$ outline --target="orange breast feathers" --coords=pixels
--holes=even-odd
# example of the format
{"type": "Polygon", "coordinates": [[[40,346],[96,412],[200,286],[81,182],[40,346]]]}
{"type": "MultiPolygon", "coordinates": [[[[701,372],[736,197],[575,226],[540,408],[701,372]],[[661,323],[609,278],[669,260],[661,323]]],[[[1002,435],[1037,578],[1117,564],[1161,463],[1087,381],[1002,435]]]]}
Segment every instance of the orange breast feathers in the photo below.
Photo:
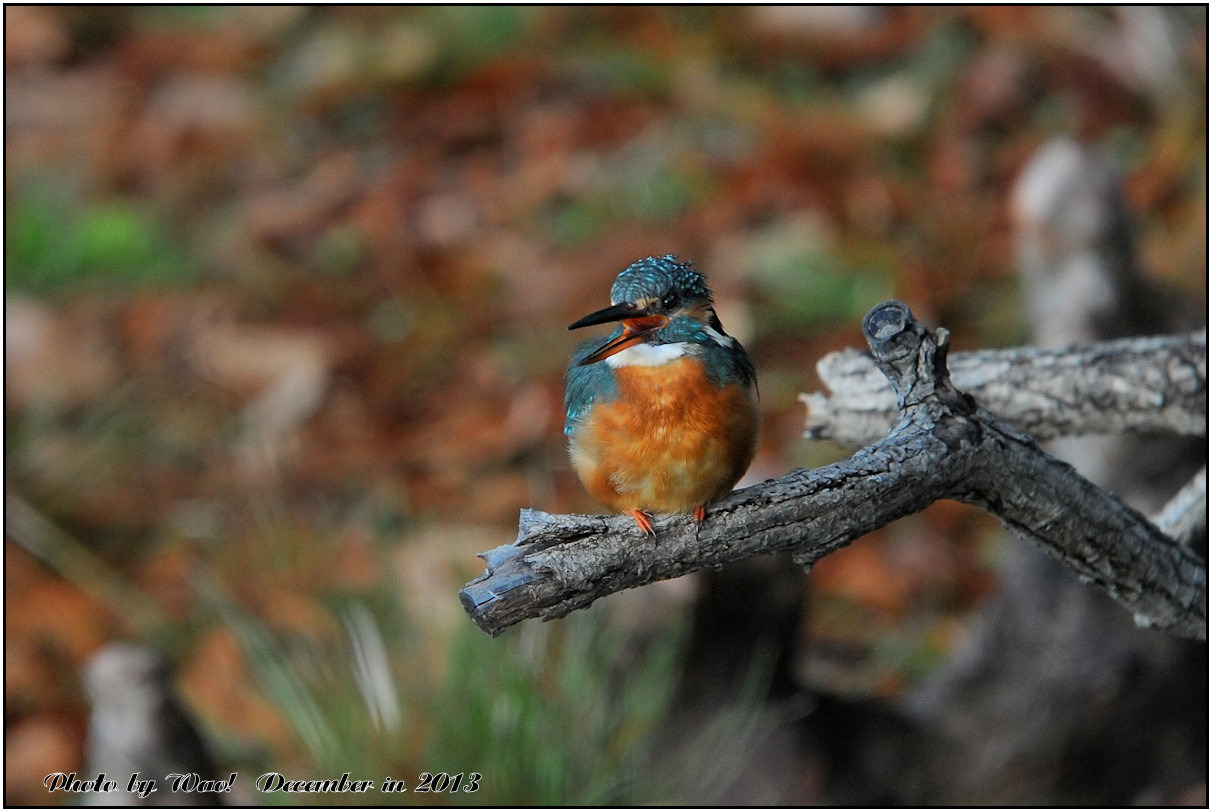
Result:
{"type": "Polygon", "coordinates": [[[586,489],[599,501],[617,511],[641,510],[662,513],[686,513],[726,495],[745,472],[754,456],[758,424],[757,406],[751,389],[741,384],[718,387],[707,378],[700,359],[684,358],[657,366],[623,366],[616,369],[618,398],[596,404],[573,436],[570,448],[573,464],[586,489]]]}

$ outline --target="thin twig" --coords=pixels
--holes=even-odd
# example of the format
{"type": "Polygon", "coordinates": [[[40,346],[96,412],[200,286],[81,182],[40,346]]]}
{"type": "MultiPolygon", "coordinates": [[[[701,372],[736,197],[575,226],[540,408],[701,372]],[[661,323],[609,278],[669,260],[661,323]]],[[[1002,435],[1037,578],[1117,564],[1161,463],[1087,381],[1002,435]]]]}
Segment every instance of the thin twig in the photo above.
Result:
{"type": "Polygon", "coordinates": [[[1206,535],[1208,530],[1207,485],[1207,470],[1205,465],[1192,478],[1158,513],[1153,522],[1165,533],[1180,543],[1189,546],[1201,535],[1206,535]]]}
{"type": "Polygon", "coordinates": [[[165,614],[148,595],[113,570],[103,561],[74,538],[43,516],[23,499],[11,492],[5,492],[5,534],[38,559],[118,612],[136,629],[149,634],[167,624],[165,614]]]}

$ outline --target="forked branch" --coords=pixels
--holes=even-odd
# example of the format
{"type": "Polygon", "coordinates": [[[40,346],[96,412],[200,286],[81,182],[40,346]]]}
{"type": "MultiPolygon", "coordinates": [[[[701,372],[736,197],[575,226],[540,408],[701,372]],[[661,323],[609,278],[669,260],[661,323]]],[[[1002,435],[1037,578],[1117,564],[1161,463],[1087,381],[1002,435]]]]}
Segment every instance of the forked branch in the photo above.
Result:
{"type": "Polygon", "coordinates": [[[494,636],[523,619],[560,617],[608,594],[765,553],[788,551],[805,567],[865,534],[945,498],[977,505],[1049,551],[1131,611],[1139,623],[1188,637],[1206,638],[1206,565],[1197,553],[1165,534],[1145,517],[1076,473],[1072,467],[1041,450],[1031,438],[1004,424],[953,385],[947,372],[947,331],[927,331],[898,300],[873,307],[862,323],[875,362],[893,386],[898,412],[896,425],[880,440],[840,462],[812,470],[803,470],[736,492],[712,507],[697,534],[689,517],[659,516],[654,520],[655,540],[642,536],[628,517],[559,516],[523,510],[517,541],[482,554],[489,568],[459,593],[466,611],[481,629],[494,636]]]}

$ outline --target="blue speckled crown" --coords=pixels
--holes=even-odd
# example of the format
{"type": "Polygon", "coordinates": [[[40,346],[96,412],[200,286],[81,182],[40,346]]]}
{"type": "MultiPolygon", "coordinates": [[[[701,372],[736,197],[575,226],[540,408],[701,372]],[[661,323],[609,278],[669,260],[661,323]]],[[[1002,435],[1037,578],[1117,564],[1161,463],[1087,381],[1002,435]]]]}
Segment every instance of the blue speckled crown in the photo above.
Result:
{"type": "Polygon", "coordinates": [[[678,292],[684,301],[711,300],[711,292],[702,275],[692,270],[688,263],[680,262],[672,253],[661,257],[650,257],[635,262],[618,275],[611,289],[611,303],[635,302],[647,299],[658,299],[671,290],[678,292]]]}

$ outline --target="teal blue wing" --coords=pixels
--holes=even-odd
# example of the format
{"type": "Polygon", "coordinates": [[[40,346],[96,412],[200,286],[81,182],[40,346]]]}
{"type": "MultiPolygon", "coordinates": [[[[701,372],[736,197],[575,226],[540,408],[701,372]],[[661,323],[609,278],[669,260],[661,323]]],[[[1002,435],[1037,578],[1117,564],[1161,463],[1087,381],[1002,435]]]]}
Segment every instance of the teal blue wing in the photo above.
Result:
{"type": "Polygon", "coordinates": [[[566,388],[564,403],[566,415],[566,420],[564,430],[566,435],[571,435],[577,422],[600,400],[611,400],[616,396],[617,390],[613,374],[609,366],[604,361],[584,366],[579,363],[604,342],[599,339],[589,341],[581,345],[572,356],[565,376],[566,388]]]}

